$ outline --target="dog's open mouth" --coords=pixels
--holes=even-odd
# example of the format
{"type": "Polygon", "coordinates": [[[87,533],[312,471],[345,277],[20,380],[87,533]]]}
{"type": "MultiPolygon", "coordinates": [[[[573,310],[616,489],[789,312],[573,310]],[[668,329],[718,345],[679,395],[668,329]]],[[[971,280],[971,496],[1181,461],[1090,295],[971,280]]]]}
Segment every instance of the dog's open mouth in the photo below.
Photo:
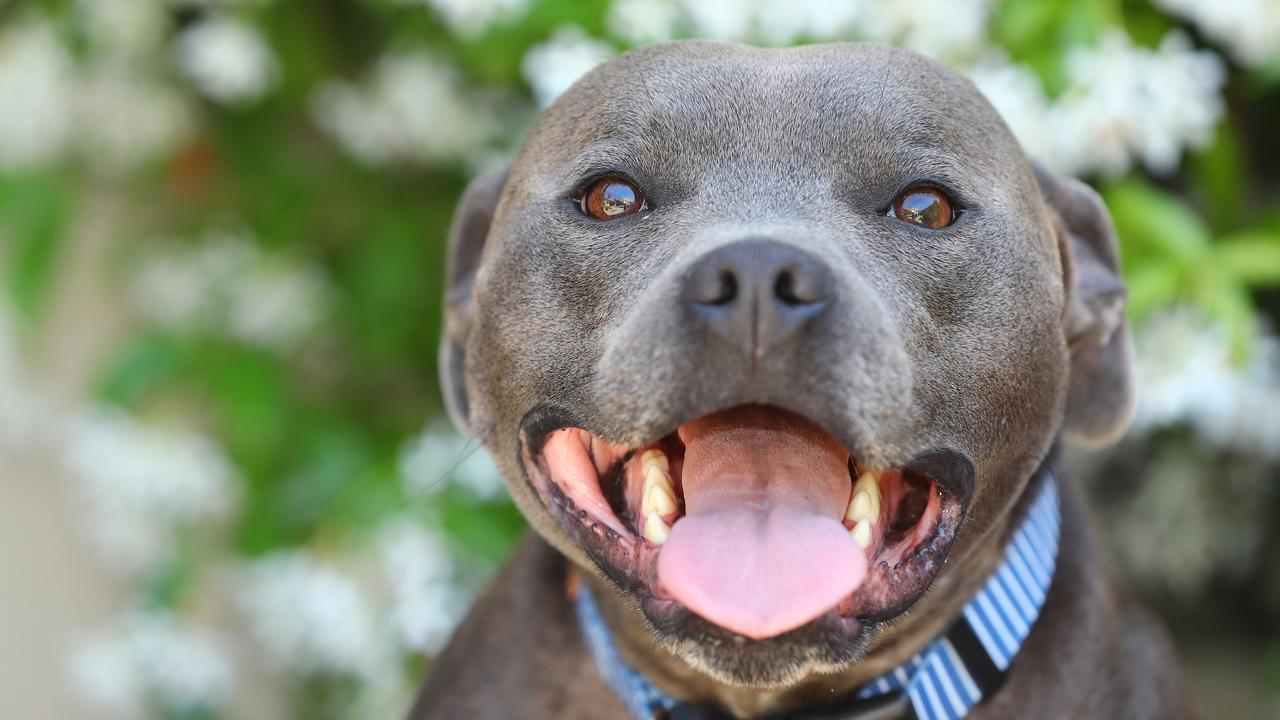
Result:
{"type": "Polygon", "coordinates": [[[653,604],[676,603],[717,626],[749,638],[762,639],[780,635],[832,613],[841,620],[881,620],[902,612],[920,596],[941,566],[960,523],[966,491],[934,469],[865,467],[831,435],[799,415],[773,407],[741,406],[684,422],[675,432],[639,447],[621,447],[577,427],[558,427],[526,440],[524,461],[537,493],[574,538],[616,582],[653,604]]]}

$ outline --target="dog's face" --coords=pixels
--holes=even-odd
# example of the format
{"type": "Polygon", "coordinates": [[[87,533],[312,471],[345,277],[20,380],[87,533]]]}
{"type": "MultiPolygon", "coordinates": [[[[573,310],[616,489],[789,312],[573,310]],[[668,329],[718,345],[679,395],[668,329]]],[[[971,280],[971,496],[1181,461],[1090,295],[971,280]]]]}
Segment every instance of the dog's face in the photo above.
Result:
{"type": "Polygon", "coordinates": [[[579,565],[614,581],[665,646],[717,678],[736,683],[774,684],[853,661],[944,572],[944,561],[977,545],[1007,514],[1064,424],[1083,437],[1102,439],[1123,426],[1131,399],[1113,239],[1102,206],[1083,187],[1034,172],[999,117],[968,81],[914,54],[874,45],[836,45],[772,51],[705,43],[676,43],[630,53],[591,72],[546,111],[508,175],[482,180],[466,196],[454,229],[449,319],[441,366],[454,419],[481,438],[500,463],[517,502],[539,532],[579,565]]]}

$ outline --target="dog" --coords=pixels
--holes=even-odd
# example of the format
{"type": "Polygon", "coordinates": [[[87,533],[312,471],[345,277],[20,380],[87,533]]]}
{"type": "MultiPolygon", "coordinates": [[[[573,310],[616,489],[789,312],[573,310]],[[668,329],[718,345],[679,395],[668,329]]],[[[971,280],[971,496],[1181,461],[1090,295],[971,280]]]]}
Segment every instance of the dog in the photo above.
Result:
{"type": "Polygon", "coordinates": [[[1114,583],[1082,493],[1055,468],[1061,439],[1103,445],[1123,431],[1132,413],[1131,345],[1114,231],[1104,205],[1085,184],[1046,172],[1028,159],[996,111],[967,79],[915,53],[876,44],[829,44],[777,50],[683,40],[632,50],[589,72],[543,113],[511,168],[475,180],[462,199],[452,228],[441,374],[450,417],[494,455],[515,501],[534,529],[437,658],[412,711],[413,718],[585,719],[756,717],[1187,718],[1195,713],[1164,632],[1114,583]]]}

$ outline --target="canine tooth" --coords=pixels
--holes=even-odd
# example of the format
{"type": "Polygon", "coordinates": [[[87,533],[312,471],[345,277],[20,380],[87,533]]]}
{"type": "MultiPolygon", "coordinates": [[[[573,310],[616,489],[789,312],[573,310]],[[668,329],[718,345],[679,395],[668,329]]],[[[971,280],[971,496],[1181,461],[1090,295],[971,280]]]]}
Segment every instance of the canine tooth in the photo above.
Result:
{"type": "MultiPolygon", "coordinates": [[[[865,518],[859,520],[851,532],[853,538],[860,548],[865,550],[871,545],[872,539],[872,532],[870,522],[865,518]]],[[[649,530],[646,523],[646,535],[649,530]]]]}
{"type": "Polygon", "coordinates": [[[649,512],[646,516],[643,530],[643,534],[646,540],[656,545],[660,545],[666,542],[670,532],[670,528],[657,512],[649,512]]]}
{"type": "Polygon", "coordinates": [[[867,471],[860,476],[854,486],[854,493],[846,512],[846,518],[855,523],[866,518],[874,526],[878,521],[880,512],[880,492],[878,483],[874,474],[867,471]]]}

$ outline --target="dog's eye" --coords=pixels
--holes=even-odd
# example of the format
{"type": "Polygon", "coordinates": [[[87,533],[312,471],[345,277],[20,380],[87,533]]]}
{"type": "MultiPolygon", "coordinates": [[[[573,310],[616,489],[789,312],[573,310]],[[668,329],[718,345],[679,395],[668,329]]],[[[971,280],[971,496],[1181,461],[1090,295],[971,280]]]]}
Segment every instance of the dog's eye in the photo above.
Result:
{"type": "Polygon", "coordinates": [[[937,188],[924,186],[904,190],[894,201],[889,214],[897,219],[931,229],[940,229],[953,223],[956,216],[952,202],[948,196],[937,188]]]}
{"type": "Polygon", "coordinates": [[[595,181],[582,192],[579,202],[583,213],[597,220],[610,220],[637,213],[647,207],[643,192],[630,181],[616,177],[606,177],[595,181]]]}

